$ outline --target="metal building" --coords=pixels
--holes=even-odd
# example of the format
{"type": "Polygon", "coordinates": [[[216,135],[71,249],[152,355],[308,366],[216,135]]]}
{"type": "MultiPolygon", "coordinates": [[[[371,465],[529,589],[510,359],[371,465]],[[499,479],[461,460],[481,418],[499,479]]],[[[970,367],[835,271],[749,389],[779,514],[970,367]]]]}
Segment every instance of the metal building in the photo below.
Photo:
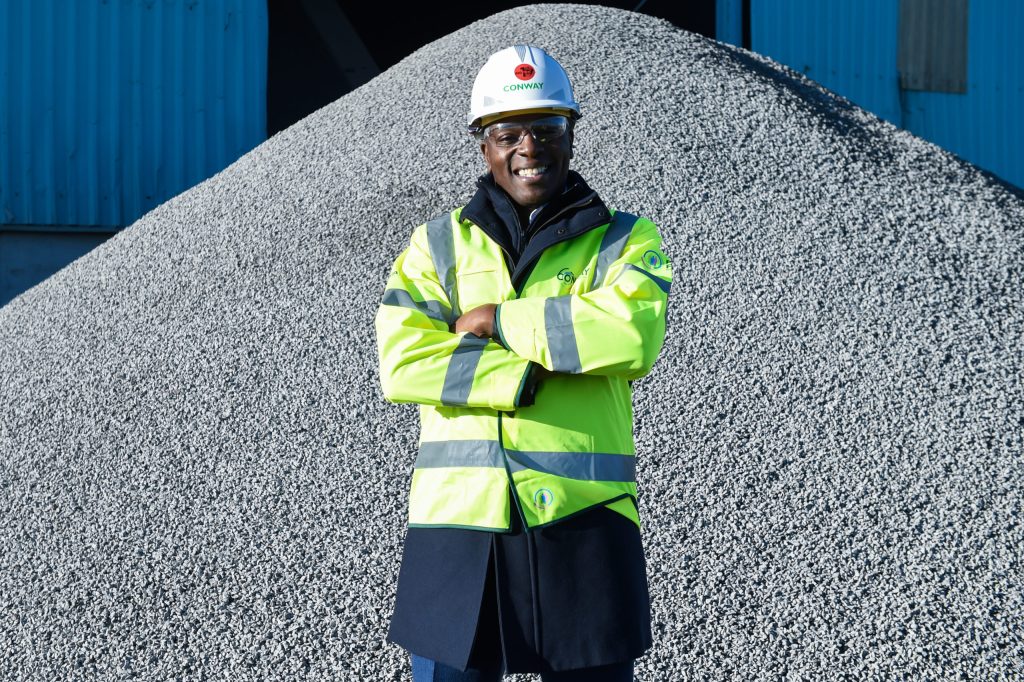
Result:
{"type": "MultiPolygon", "coordinates": [[[[439,3],[413,21],[394,21],[393,5],[332,0],[0,0],[0,305],[52,274],[165,200],[224,168],[259,142],[366,81],[420,47],[472,21],[523,3],[519,0],[498,0],[470,5],[439,3]]],[[[714,35],[714,0],[694,0],[688,4],[650,2],[643,11],[706,35],[714,35]]],[[[635,9],[639,0],[596,0],[623,9],[635,9]]]]}
{"type": "MultiPolygon", "coordinates": [[[[506,0],[470,5],[441,3],[415,22],[393,22],[391,5],[331,0],[0,0],[0,305],[74,260],[155,206],[217,172],[275,132],[342,95],[424,44],[475,20],[523,2],[506,0]]],[[[1019,186],[1024,186],[1024,128],[1019,124],[1024,98],[1024,3],[1014,0],[698,0],[684,3],[625,0],[568,0],[600,3],[659,16],[683,28],[751,49],[785,64],[887,120],[941,146],[1019,186]]]]}
{"type": "Polygon", "coordinates": [[[1016,0],[756,0],[717,0],[719,39],[743,46],[785,64],[886,120],[948,150],[1015,185],[1024,188],[1024,127],[1019,123],[1024,113],[1024,4],[1016,0]]]}
{"type": "Polygon", "coordinates": [[[0,0],[0,305],[95,246],[160,203],[224,168],[266,138],[267,11],[265,2],[249,0],[126,0],[118,1],[0,0]]]}

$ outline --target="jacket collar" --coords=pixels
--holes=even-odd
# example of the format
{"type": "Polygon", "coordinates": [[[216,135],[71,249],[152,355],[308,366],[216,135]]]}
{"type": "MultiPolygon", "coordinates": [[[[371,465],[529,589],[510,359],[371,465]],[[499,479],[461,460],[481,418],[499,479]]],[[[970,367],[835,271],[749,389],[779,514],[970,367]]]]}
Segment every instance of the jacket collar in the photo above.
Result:
{"type": "Polygon", "coordinates": [[[477,180],[477,191],[461,213],[461,218],[473,222],[503,249],[514,287],[519,291],[533,265],[545,249],[557,243],[571,239],[610,221],[610,211],[594,190],[590,188],[579,174],[570,169],[565,191],[535,211],[525,230],[521,227],[511,199],[494,181],[489,172],[477,180]]]}

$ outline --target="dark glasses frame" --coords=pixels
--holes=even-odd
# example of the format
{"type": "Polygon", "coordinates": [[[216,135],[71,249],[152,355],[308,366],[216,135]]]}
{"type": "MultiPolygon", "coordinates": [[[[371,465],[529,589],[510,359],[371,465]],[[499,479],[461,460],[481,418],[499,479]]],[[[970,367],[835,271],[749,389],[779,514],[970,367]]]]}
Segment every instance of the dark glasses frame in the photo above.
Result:
{"type": "Polygon", "coordinates": [[[483,128],[473,131],[474,137],[480,141],[489,140],[498,147],[507,148],[518,146],[529,132],[535,141],[539,143],[549,143],[561,138],[569,130],[570,124],[568,117],[556,114],[531,121],[524,122],[506,121],[494,123],[483,128]]]}

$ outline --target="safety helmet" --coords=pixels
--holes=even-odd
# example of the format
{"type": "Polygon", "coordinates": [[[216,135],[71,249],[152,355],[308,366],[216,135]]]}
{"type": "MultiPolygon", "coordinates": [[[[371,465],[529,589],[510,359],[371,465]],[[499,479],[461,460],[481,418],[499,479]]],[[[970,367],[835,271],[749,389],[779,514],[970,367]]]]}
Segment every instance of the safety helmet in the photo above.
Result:
{"type": "Polygon", "coordinates": [[[576,119],[580,117],[579,105],[574,99],[573,92],[567,75],[561,65],[541,48],[528,45],[515,45],[491,55],[476,77],[471,94],[471,108],[468,119],[470,132],[476,132],[502,114],[553,110],[576,119]]]}

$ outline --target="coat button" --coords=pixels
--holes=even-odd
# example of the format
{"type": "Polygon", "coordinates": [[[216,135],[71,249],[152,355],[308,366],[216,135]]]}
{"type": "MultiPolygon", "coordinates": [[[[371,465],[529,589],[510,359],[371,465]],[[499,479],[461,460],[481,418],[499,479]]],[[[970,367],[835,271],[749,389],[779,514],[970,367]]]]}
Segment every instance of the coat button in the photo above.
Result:
{"type": "Polygon", "coordinates": [[[557,233],[559,235],[566,234],[567,228],[558,228],[557,233]]]}

